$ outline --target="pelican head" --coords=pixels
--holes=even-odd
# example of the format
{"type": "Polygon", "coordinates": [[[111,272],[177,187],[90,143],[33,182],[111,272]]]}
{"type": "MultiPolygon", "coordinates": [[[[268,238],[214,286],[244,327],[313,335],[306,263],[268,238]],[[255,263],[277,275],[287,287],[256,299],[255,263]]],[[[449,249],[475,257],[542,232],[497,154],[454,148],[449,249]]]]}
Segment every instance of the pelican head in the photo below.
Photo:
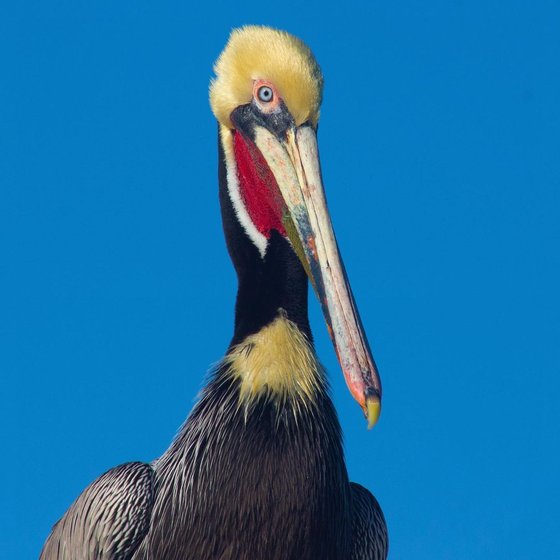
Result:
{"type": "Polygon", "coordinates": [[[323,79],[319,66],[309,48],[299,39],[285,32],[261,26],[248,26],[233,31],[227,45],[215,64],[215,76],[210,87],[210,101],[213,112],[220,125],[220,135],[228,166],[237,190],[232,196],[236,201],[236,213],[246,232],[264,260],[271,231],[275,230],[287,238],[302,264],[320,301],[329,332],[350,392],[360,405],[371,428],[379,418],[381,402],[381,382],[359,316],[339,252],[328,211],[322,183],[316,134],[322,95],[323,79]]]}

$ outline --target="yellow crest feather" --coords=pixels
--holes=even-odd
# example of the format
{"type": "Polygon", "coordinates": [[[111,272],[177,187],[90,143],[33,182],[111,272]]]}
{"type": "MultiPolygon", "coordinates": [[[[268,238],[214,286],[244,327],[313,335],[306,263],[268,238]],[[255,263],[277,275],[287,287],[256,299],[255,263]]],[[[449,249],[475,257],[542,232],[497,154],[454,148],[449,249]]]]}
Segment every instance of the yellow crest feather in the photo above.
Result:
{"type": "Polygon", "coordinates": [[[319,67],[309,48],[298,38],[286,32],[263,26],[246,26],[232,31],[228,43],[216,62],[214,68],[216,76],[210,83],[210,102],[212,110],[218,121],[229,128],[233,128],[229,115],[236,107],[251,102],[253,82],[258,79],[270,81],[279,91],[297,125],[310,120],[315,126],[318,120],[322,94],[323,78],[319,67]]]}

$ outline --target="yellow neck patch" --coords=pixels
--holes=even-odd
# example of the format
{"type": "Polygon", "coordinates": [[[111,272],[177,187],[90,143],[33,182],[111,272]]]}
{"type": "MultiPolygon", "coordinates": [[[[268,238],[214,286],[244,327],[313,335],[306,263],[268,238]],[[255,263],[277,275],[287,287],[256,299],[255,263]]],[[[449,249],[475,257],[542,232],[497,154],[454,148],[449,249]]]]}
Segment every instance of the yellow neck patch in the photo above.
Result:
{"type": "Polygon", "coordinates": [[[249,404],[262,395],[282,403],[291,398],[296,406],[312,403],[323,384],[323,373],[314,351],[305,337],[294,323],[289,320],[283,314],[256,333],[247,337],[243,342],[233,348],[224,359],[231,375],[240,380],[240,403],[249,404]]]}
{"type": "Polygon", "coordinates": [[[321,103],[323,80],[319,66],[309,48],[298,38],[286,32],[263,26],[246,26],[232,31],[228,43],[215,64],[214,69],[216,76],[212,81],[210,87],[210,104],[218,121],[229,128],[233,128],[230,118],[231,112],[238,107],[251,102],[253,89],[253,81],[261,79],[269,81],[278,89],[297,126],[309,120],[316,126],[319,116],[319,108],[321,103]]]}

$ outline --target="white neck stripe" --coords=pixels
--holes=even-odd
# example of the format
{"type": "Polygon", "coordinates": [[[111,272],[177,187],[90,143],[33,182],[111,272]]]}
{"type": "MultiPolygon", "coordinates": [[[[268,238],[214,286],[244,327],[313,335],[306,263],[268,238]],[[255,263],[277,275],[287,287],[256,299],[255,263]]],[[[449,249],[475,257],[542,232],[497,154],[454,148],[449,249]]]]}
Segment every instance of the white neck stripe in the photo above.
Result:
{"type": "MultiPolygon", "coordinates": [[[[249,238],[257,248],[263,259],[266,251],[268,240],[256,227],[250,217],[242,198],[237,173],[237,167],[233,151],[233,146],[224,146],[224,153],[227,172],[227,186],[230,199],[237,217],[244,230],[249,238]]],[[[232,142],[231,136],[226,139],[222,134],[222,142],[232,142]]]]}

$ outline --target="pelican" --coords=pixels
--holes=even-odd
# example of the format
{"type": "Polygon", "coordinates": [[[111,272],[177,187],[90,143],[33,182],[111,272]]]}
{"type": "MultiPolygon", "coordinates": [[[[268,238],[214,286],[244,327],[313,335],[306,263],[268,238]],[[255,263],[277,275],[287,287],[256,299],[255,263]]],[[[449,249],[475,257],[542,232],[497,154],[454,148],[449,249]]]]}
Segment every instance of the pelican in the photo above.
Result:
{"type": "Polygon", "coordinates": [[[210,104],[219,126],[219,193],[226,243],[239,279],[233,338],[221,363],[216,367],[188,418],[165,453],[152,463],[130,462],[109,470],[87,487],[53,528],[41,552],[41,559],[196,560],[379,560],[387,557],[388,542],[385,518],[373,494],[349,480],[344,459],[340,425],[327,386],[325,374],[314,350],[308,316],[308,279],[319,301],[349,390],[362,409],[370,427],[378,420],[381,403],[381,383],[341,260],[324,197],[316,137],[323,83],[321,71],[309,48],[301,40],[285,32],[261,26],[247,26],[233,31],[214,68],[216,74],[210,85],[210,104]]]}

